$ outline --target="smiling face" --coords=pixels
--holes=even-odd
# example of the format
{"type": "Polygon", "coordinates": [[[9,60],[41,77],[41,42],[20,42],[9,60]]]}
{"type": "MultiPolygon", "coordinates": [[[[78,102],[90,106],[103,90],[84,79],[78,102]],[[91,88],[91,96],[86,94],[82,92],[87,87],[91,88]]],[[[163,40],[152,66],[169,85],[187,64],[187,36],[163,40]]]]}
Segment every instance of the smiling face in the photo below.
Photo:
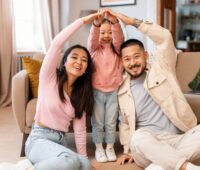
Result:
{"type": "Polygon", "coordinates": [[[111,25],[107,20],[105,23],[104,21],[101,25],[100,29],[100,33],[99,40],[101,44],[110,44],[112,41],[112,34],[111,25]]]}
{"type": "Polygon", "coordinates": [[[82,49],[78,48],[74,48],[69,54],[65,63],[65,66],[66,72],[68,76],[72,76],[76,78],[77,78],[83,75],[85,72],[87,68],[88,64],[88,57],[86,52],[82,49]]]}
{"type": "Polygon", "coordinates": [[[122,60],[123,65],[126,71],[131,75],[132,79],[138,78],[138,77],[142,75],[145,70],[146,66],[147,54],[147,52],[138,45],[133,45],[123,48],[121,52],[122,60]]]}

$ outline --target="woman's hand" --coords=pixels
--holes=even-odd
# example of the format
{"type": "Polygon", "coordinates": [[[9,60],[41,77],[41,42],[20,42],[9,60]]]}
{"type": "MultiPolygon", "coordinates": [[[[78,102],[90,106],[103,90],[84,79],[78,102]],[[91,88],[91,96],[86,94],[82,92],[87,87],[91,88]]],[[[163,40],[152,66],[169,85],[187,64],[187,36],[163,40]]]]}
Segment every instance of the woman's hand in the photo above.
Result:
{"type": "Polygon", "coordinates": [[[99,170],[100,169],[100,165],[95,161],[93,161],[91,162],[92,168],[92,170],[99,170]]]}
{"type": "Polygon", "coordinates": [[[84,17],[82,17],[84,24],[88,24],[91,23],[95,20],[102,17],[102,12],[99,11],[97,12],[84,17]]]}
{"type": "Polygon", "coordinates": [[[126,161],[127,162],[130,163],[134,162],[133,157],[132,156],[127,154],[125,154],[121,155],[117,160],[117,163],[121,165],[124,165],[126,161]]]}

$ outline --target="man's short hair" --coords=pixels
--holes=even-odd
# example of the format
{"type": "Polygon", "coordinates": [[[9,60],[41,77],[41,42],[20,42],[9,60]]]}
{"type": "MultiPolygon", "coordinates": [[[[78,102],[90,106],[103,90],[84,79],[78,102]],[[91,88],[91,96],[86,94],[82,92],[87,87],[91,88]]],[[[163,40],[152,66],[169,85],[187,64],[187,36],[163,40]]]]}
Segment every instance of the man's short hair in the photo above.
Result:
{"type": "Polygon", "coordinates": [[[122,49],[133,45],[137,45],[142,49],[144,50],[144,46],[142,42],[136,39],[130,39],[122,43],[121,47],[120,48],[120,54],[122,50],[122,49]]]}

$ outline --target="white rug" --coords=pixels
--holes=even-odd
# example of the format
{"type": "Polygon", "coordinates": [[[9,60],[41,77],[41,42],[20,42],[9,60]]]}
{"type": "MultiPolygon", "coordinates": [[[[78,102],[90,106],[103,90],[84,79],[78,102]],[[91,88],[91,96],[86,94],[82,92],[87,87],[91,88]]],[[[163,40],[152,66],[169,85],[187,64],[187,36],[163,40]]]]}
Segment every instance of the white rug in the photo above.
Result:
{"type": "Polygon", "coordinates": [[[33,167],[31,162],[27,159],[23,159],[25,160],[22,160],[18,162],[15,164],[7,162],[1,162],[0,165],[0,170],[34,170],[34,167],[33,167]]]}

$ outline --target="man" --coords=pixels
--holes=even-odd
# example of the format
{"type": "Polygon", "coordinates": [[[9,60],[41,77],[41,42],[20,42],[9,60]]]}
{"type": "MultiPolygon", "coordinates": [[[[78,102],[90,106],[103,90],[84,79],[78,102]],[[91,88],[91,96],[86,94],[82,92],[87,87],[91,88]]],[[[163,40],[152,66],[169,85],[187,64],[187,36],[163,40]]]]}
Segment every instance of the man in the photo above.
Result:
{"type": "Polygon", "coordinates": [[[177,54],[172,37],[169,31],[155,24],[135,19],[130,18],[121,14],[113,12],[112,14],[122,20],[127,25],[131,25],[135,27],[150,38],[155,44],[157,48],[153,63],[147,65],[148,54],[144,49],[143,43],[135,39],[128,40],[122,44],[120,52],[121,52],[122,62],[126,72],[124,78],[124,80],[118,91],[118,98],[120,109],[120,140],[124,148],[124,154],[117,160],[121,165],[126,161],[132,162],[132,157],[138,165],[144,168],[149,169],[180,170],[199,170],[200,166],[196,166],[190,162],[200,157],[200,125],[196,126],[197,120],[194,114],[183,95],[176,79],[175,69],[177,54]],[[129,147],[133,153],[130,156],[129,152],[129,147]]]}

